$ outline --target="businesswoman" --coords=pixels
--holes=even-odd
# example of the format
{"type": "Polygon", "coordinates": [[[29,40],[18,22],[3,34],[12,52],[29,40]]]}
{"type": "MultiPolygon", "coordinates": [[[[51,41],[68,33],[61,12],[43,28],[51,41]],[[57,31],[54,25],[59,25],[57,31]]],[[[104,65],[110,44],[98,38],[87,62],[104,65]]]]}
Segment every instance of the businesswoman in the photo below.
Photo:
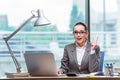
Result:
{"type": "Polygon", "coordinates": [[[99,62],[99,57],[100,49],[98,45],[97,44],[98,39],[97,37],[95,41],[91,43],[87,41],[88,34],[89,34],[87,30],[87,27],[84,23],[80,22],[79,22],[75,24],[73,28],[73,34],[75,41],[74,43],[66,45],[64,49],[63,59],[62,57],[61,62],[61,66],[59,71],[58,72],[59,74],[63,73],[67,74],[65,73],[73,72],[79,74],[88,74],[92,72],[96,72],[98,70],[99,62]]]}

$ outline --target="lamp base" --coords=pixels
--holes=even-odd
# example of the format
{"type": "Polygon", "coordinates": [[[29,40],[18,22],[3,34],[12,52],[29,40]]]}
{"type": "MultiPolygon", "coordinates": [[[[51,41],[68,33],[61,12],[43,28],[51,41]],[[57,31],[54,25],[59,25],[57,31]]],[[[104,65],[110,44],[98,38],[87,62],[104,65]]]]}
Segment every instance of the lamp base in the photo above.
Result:
{"type": "Polygon", "coordinates": [[[21,77],[29,77],[30,76],[29,73],[5,73],[8,78],[21,77]]]}

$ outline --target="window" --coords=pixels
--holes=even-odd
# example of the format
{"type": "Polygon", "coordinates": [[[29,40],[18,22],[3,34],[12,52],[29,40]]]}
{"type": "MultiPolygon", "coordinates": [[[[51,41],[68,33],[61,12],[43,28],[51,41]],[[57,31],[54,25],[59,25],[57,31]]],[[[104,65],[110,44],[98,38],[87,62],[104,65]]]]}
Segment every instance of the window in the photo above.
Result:
{"type": "Polygon", "coordinates": [[[120,10],[119,11],[120,7],[120,5],[119,7],[120,1],[118,0],[90,0],[90,13],[91,13],[90,17],[91,17],[90,21],[91,29],[90,27],[91,33],[91,40],[94,40],[96,36],[98,36],[98,40],[99,40],[98,44],[99,44],[101,48],[102,49],[100,50],[105,52],[105,63],[114,63],[114,67],[120,67],[119,63],[120,59],[119,60],[120,55],[119,54],[120,50],[119,39],[120,27],[119,29],[120,23],[119,24],[120,18],[120,14],[119,16],[120,10]]]}
{"type": "Polygon", "coordinates": [[[1,77],[5,76],[4,72],[16,72],[15,66],[10,55],[8,51],[8,49],[3,39],[3,36],[7,36],[16,30],[17,26],[18,27],[28,19],[31,15],[31,11],[34,10],[36,11],[38,9],[43,10],[44,14],[44,16],[48,18],[51,22],[51,25],[40,27],[33,27],[33,25],[34,19],[29,22],[13,37],[9,41],[10,47],[11,47],[13,51],[15,56],[20,63],[22,68],[21,71],[25,72],[26,71],[27,71],[23,55],[26,51],[32,51],[49,50],[53,52],[56,60],[57,68],[61,67],[60,66],[60,60],[62,56],[64,46],[67,44],[74,42],[73,36],[72,35],[72,31],[71,31],[74,24],[79,21],[84,22],[86,22],[85,17],[86,16],[85,0],[36,0],[38,1],[32,0],[23,0],[1,0],[0,3],[0,47],[0,77],[1,77]]]}

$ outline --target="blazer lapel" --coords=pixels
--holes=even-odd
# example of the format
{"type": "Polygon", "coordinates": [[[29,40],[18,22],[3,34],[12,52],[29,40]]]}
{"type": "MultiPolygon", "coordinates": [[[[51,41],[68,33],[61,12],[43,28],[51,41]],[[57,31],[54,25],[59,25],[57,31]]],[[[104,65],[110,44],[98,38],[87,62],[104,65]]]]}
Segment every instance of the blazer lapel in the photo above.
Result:
{"type": "Polygon", "coordinates": [[[76,50],[76,46],[74,42],[72,49],[71,48],[71,53],[73,57],[74,61],[75,59],[76,67],[79,69],[77,58],[76,50]]]}

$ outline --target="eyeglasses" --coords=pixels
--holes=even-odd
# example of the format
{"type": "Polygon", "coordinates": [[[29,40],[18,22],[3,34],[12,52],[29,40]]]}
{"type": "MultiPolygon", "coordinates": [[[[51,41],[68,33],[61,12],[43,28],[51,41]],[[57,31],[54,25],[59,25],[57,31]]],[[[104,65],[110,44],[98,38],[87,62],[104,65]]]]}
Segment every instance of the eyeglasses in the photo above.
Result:
{"type": "Polygon", "coordinates": [[[82,35],[86,33],[85,31],[74,31],[73,33],[76,35],[81,34],[82,35]]]}

